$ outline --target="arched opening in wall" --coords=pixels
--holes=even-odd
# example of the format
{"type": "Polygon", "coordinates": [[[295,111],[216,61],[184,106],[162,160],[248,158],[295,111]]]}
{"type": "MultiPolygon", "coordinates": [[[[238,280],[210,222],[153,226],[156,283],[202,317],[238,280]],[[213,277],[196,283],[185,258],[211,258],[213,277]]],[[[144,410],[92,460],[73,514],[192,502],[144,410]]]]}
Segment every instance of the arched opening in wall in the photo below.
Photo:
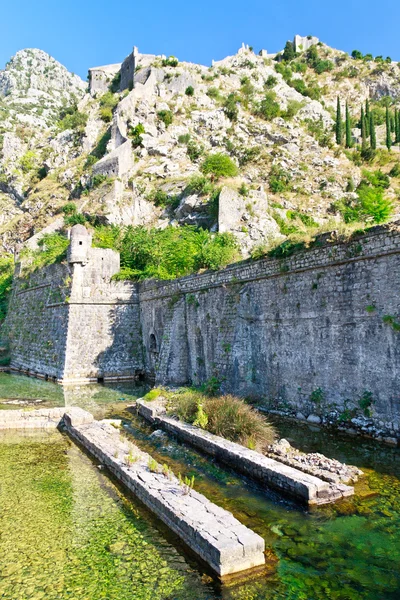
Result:
{"type": "Polygon", "coordinates": [[[148,352],[149,358],[150,376],[153,377],[155,376],[156,366],[158,362],[158,358],[159,352],[158,348],[157,339],[154,333],[151,333],[149,337],[148,350],[150,351],[148,352]]]}
{"type": "Polygon", "coordinates": [[[155,335],[156,334],[150,334],[149,343],[149,351],[153,353],[158,351],[157,348],[157,341],[155,335]]]}

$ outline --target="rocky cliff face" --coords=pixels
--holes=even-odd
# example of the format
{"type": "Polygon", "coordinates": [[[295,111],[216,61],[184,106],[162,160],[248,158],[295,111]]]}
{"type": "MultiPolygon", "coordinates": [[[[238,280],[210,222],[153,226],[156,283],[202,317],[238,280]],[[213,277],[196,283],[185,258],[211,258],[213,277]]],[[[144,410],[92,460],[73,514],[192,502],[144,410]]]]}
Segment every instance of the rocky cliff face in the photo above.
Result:
{"type": "Polygon", "coordinates": [[[392,172],[384,193],[393,203],[392,219],[399,216],[399,177],[393,169],[399,157],[399,145],[393,147],[391,154],[379,149],[384,143],[384,127],[377,123],[378,154],[365,163],[355,148],[346,152],[334,139],[336,96],[349,103],[354,143],[360,142],[359,115],[362,101],[369,99],[378,112],[384,110],[382,99],[388,97],[394,111],[400,96],[400,64],[381,60],[356,60],[311,38],[314,55],[297,43],[299,54],[282,63],[263,52],[258,56],[247,46],[209,68],[164,57],[135,54],[134,69],[128,58],[122,65],[122,80],[117,65],[95,71],[97,91],[88,92],[87,84],[41,50],[20,50],[0,73],[0,241],[2,252],[18,251],[28,239],[45,228],[55,229],[62,226],[62,207],[73,200],[81,212],[111,224],[156,226],[192,224],[235,234],[244,255],[294,232],[310,235],[319,228],[335,228],[343,219],[336,203],[353,201],[364,170],[392,172]],[[224,177],[201,174],[205,159],[212,154],[228,155],[235,167],[224,177]]]}

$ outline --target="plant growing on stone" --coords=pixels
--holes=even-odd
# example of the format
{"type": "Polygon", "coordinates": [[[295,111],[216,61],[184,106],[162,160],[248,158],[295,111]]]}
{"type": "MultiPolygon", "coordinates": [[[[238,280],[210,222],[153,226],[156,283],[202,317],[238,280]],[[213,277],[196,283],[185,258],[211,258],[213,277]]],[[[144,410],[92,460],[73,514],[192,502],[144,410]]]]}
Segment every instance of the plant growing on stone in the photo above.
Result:
{"type": "Polygon", "coordinates": [[[118,103],[118,97],[114,95],[111,91],[107,91],[103,96],[102,95],[99,101],[100,107],[100,116],[103,121],[107,123],[111,121],[114,108],[115,108],[118,103]]]}
{"type": "Polygon", "coordinates": [[[237,442],[247,447],[249,442],[254,443],[257,450],[265,447],[275,439],[275,430],[266,420],[263,416],[243,401],[230,395],[218,397],[207,397],[201,391],[193,389],[182,389],[175,393],[167,396],[168,400],[168,413],[177,416],[188,423],[194,423],[198,414],[198,404],[202,403],[202,408],[207,417],[206,430],[229,440],[237,442]]]}
{"type": "Polygon", "coordinates": [[[193,489],[195,480],[195,476],[189,477],[185,476],[183,479],[180,473],[178,475],[179,484],[183,489],[183,493],[184,495],[188,495],[192,489],[193,489]]]}
{"type": "Polygon", "coordinates": [[[162,467],[162,474],[167,478],[170,480],[172,479],[172,475],[173,475],[172,471],[168,466],[168,465],[164,463],[162,467]]]}
{"type": "Polygon", "coordinates": [[[168,128],[168,126],[172,124],[173,120],[173,114],[170,110],[162,109],[164,110],[158,111],[157,115],[160,121],[164,123],[166,128],[168,128]]]}
{"type": "Polygon", "coordinates": [[[276,96],[275,92],[271,90],[265,94],[264,99],[260,103],[256,111],[259,116],[268,121],[270,121],[280,115],[280,105],[276,100],[276,96]]]}
{"type": "Polygon", "coordinates": [[[172,55],[162,60],[162,66],[165,67],[177,67],[179,63],[178,59],[174,56],[172,55]]]}
{"type": "Polygon", "coordinates": [[[187,144],[187,153],[191,161],[194,162],[196,161],[204,155],[204,147],[193,140],[189,140],[187,144]]]}
{"type": "Polygon", "coordinates": [[[211,154],[206,158],[201,166],[201,171],[206,175],[211,175],[212,178],[217,180],[222,177],[232,177],[236,176],[238,172],[238,168],[229,156],[222,153],[214,153],[216,154],[211,154]]]}
{"type": "Polygon", "coordinates": [[[194,425],[201,428],[202,429],[206,429],[207,427],[208,421],[208,417],[206,413],[203,408],[203,406],[201,402],[199,402],[197,406],[197,410],[196,417],[193,423],[193,425],[194,425]]]}
{"type": "Polygon", "coordinates": [[[142,134],[146,133],[145,132],[144,124],[140,123],[135,126],[128,125],[128,130],[127,134],[128,136],[132,141],[132,148],[136,148],[141,146],[143,141],[142,134]]]}
{"type": "Polygon", "coordinates": [[[193,96],[194,94],[194,90],[193,86],[188,86],[185,91],[185,94],[188,96],[193,96]]]}
{"type": "Polygon", "coordinates": [[[148,392],[143,398],[146,401],[152,401],[156,399],[162,394],[162,390],[158,388],[154,388],[148,392]]]}
{"type": "Polygon", "coordinates": [[[138,456],[135,456],[132,451],[131,449],[128,454],[128,455],[125,456],[124,461],[127,466],[131,466],[136,462],[138,461],[138,456]]]}
{"type": "Polygon", "coordinates": [[[149,457],[148,464],[149,471],[155,473],[159,473],[160,466],[159,465],[153,458],[149,457]]]}
{"type": "Polygon", "coordinates": [[[364,391],[361,397],[358,402],[359,406],[362,410],[365,417],[370,417],[371,415],[371,406],[373,405],[374,401],[373,397],[371,392],[367,391],[364,391]]]}
{"type": "Polygon", "coordinates": [[[272,89],[276,85],[278,81],[277,78],[272,75],[269,75],[264,84],[264,87],[267,89],[272,89]]]}
{"type": "Polygon", "coordinates": [[[313,391],[310,396],[310,401],[314,403],[320,408],[324,400],[324,393],[322,389],[318,388],[314,390],[313,391]]]}
{"type": "Polygon", "coordinates": [[[238,106],[240,102],[240,97],[235,93],[230,93],[227,98],[224,104],[224,111],[226,115],[231,121],[236,122],[238,118],[238,112],[239,114],[238,106]]]}

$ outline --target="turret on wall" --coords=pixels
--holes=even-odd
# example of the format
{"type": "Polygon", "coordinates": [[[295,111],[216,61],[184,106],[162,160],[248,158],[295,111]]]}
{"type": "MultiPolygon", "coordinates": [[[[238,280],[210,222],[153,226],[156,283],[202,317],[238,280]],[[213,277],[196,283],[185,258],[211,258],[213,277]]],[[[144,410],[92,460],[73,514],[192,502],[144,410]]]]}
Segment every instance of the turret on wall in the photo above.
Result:
{"type": "Polygon", "coordinates": [[[70,245],[68,249],[68,261],[70,264],[79,263],[84,265],[88,263],[92,241],[92,237],[89,231],[81,224],[75,224],[70,231],[70,245]]]}

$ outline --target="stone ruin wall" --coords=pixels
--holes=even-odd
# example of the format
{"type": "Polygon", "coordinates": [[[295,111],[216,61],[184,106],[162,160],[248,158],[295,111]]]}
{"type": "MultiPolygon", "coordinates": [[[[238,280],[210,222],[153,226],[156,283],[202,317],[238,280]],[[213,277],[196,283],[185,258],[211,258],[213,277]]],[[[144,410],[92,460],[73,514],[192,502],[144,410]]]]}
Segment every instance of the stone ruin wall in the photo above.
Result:
{"type": "Polygon", "coordinates": [[[243,262],[219,271],[190,276],[171,282],[144,282],[139,284],[111,281],[111,275],[118,270],[119,256],[110,250],[90,249],[88,264],[52,265],[33,275],[28,282],[17,279],[5,328],[9,333],[13,367],[70,381],[129,378],[145,373],[159,384],[200,384],[214,377],[221,382],[224,391],[260,399],[271,408],[291,408],[306,413],[319,412],[326,414],[334,404],[338,410],[355,407],[364,391],[372,393],[374,419],[395,431],[400,431],[400,333],[397,325],[400,321],[400,228],[400,224],[372,229],[367,235],[343,244],[320,239],[321,244],[286,258],[243,262]]]}
{"type": "Polygon", "coordinates": [[[368,235],[346,244],[328,244],[293,255],[286,259],[270,259],[234,265],[220,272],[188,277],[169,283],[146,282],[140,285],[140,299],[142,334],[145,346],[147,371],[154,371],[158,384],[202,383],[213,377],[221,381],[223,390],[246,396],[262,398],[269,407],[291,407],[300,411],[327,413],[334,403],[340,411],[355,406],[364,392],[371,392],[374,401],[373,410],[376,419],[390,424],[390,429],[400,429],[400,333],[386,317],[391,316],[396,324],[400,321],[400,229],[395,227],[391,229],[377,228],[368,235]]]}

